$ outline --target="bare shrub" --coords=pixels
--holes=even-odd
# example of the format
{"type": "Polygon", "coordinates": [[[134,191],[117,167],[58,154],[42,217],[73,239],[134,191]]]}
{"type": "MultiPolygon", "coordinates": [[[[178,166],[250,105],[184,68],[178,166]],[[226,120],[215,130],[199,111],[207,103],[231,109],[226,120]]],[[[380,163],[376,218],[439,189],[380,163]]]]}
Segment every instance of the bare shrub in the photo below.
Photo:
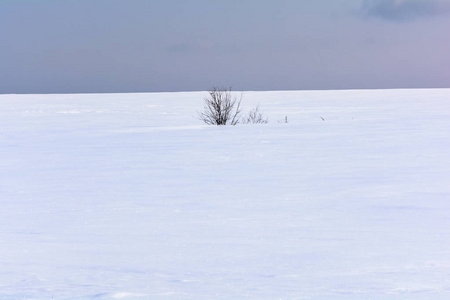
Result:
{"type": "Polygon", "coordinates": [[[268,117],[264,117],[262,113],[261,113],[259,109],[259,105],[249,112],[247,116],[242,119],[242,122],[245,124],[267,124],[268,122],[268,117]]]}
{"type": "Polygon", "coordinates": [[[198,118],[206,124],[211,125],[234,125],[238,124],[241,112],[241,106],[242,94],[239,99],[231,94],[231,88],[219,88],[215,87],[209,91],[209,96],[206,98],[204,98],[204,108],[202,112],[197,112],[198,118]]]}

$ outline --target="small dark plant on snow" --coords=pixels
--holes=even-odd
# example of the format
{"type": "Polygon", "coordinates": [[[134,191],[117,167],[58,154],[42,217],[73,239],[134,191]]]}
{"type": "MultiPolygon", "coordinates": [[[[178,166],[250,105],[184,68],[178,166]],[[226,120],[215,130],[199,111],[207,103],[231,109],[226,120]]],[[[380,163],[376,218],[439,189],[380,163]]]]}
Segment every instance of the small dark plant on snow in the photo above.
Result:
{"type": "Polygon", "coordinates": [[[246,117],[243,117],[242,122],[245,124],[267,124],[268,122],[268,117],[263,116],[259,109],[259,105],[254,108],[254,109],[250,111],[246,117]]]}
{"type": "Polygon", "coordinates": [[[278,120],[278,123],[283,123],[287,124],[288,122],[288,118],[286,115],[285,118],[281,120],[278,120]]]}
{"type": "Polygon", "coordinates": [[[208,97],[204,98],[204,108],[202,112],[197,112],[198,118],[206,124],[211,125],[235,125],[239,123],[240,116],[241,112],[241,105],[242,95],[238,98],[231,93],[231,88],[219,88],[215,87],[209,91],[208,97]]]}

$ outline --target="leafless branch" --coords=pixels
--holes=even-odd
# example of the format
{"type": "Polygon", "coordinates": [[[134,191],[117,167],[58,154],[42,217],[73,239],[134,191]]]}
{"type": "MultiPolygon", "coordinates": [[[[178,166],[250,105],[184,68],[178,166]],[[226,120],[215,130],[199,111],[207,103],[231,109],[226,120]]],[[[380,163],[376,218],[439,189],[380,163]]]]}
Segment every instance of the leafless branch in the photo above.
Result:
{"type": "Polygon", "coordinates": [[[197,112],[198,118],[206,124],[211,125],[234,125],[238,124],[241,112],[241,106],[242,94],[239,99],[231,94],[231,88],[219,88],[215,87],[209,91],[209,96],[206,98],[204,98],[204,108],[202,112],[197,112]]]}
{"type": "Polygon", "coordinates": [[[259,109],[259,105],[249,112],[247,116],[243,118],[242,122],[245,124],[267,124],[268,122],[268,117],[264,117],[262,113],[261,113],[259,109]]]}

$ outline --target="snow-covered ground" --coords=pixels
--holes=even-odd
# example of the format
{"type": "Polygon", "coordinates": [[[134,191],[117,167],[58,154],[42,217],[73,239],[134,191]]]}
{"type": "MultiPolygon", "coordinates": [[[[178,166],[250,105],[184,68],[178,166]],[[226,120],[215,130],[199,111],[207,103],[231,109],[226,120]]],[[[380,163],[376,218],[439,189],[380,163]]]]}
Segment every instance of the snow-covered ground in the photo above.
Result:
{"type": "Polygon", "coordinates": [[[268,125],[204,126],[194,115],[202,108],[205,92],[135,94],[38,95],[0,95],[0,299],[320,299],[333,300],[450,299],[450,89],[429,90],[244,92],[244,109],[248,110],[258,104],[271,121],[268,125]],[[289,123],[279,123],[287,116],[289,123]]]}

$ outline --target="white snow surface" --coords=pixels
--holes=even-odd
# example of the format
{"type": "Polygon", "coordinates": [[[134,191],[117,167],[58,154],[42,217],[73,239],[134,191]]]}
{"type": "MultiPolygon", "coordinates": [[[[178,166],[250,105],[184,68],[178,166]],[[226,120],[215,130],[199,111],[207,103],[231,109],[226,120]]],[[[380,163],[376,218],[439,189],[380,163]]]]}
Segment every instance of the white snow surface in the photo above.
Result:
{"type": "Polygon", "coordinates": [[[202,108],[206,92],[126,94],[0,95],[0,299],[141,299],[324,299],[328,300],[393,299],[450,299],[450,89],[415,90],[283,91],[243,93],[243,105],[246,112],[258,104],[271,123],[264,125],[204,126],[195,116],[202,108]],[[287,115],[288,123],[280,123],[287,115]]]}

